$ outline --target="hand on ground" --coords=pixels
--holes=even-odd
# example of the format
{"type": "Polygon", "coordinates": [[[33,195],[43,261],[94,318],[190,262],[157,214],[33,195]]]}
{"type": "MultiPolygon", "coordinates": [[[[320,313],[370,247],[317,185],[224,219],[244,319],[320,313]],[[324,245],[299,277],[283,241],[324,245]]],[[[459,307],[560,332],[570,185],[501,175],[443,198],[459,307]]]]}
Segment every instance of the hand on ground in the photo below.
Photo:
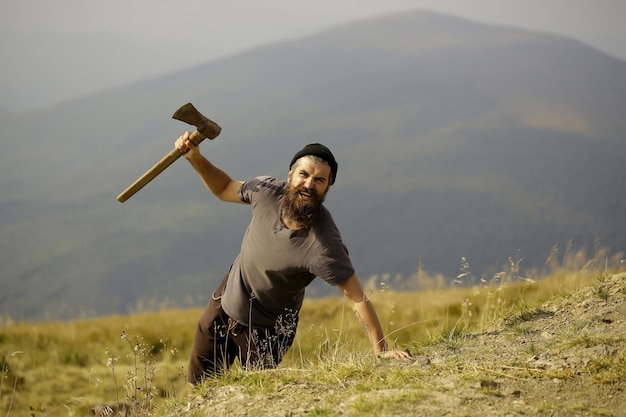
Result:
{"type": "Polygon", "coordinates": [[[411,359],[411,355],[407,352],[406,351],[391,349],[393,350],[389,350],[382,352],[378,353],[378,357],[383,358],[395,359],[400,360],[406,360],[411,359]]]}

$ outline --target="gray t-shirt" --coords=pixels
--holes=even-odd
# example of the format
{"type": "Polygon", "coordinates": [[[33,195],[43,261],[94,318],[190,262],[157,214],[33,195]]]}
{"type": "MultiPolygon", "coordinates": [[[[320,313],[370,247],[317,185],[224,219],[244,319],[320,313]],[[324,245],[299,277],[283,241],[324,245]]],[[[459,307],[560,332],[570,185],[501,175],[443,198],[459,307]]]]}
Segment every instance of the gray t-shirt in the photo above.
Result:
{"type": "Polygon", "coordinates": [[[230,317],[244,324],[262,328],[274,327],[275,323],[284,315],[297,313],[301,307],[306,286],[317,276],[334,286],[344,283],[355,272],[340,234],[329,211],[324,206],[320,216],[311,230],[304,232],[289,230],[282,223],[280,217],[280,207],[287,183],[268,177],[258,177],[244,183],[239,192],[242,201],[252,205],[252,218],[243,239],[240,253],[231,267],[227,284],[222,299],[222,307],[230,317]]]}

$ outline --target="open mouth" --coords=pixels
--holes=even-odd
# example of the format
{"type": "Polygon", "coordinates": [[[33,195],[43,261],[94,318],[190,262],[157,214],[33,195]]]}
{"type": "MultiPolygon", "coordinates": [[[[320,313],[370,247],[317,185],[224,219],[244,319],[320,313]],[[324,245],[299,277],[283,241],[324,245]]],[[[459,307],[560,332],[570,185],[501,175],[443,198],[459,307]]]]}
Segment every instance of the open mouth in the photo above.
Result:
{"type": "Polygon", "coordinates": [[[307,200],[307,201],[313,198],[313,194],[309,191],[307,190],[303,190],[298,192],[299,197],[303,200],[307,200]]]}

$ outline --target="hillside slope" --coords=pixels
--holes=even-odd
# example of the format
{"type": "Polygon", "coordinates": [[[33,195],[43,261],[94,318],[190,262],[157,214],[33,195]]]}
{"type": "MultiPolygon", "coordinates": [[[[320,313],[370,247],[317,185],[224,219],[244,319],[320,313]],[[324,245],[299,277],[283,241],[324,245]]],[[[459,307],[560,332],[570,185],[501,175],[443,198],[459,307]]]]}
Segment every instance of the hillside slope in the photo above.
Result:
{"type": "Polygon", "coordinates": [[[470,288],[437,288],[424,292],[371,291],[369,295],[379,314],[389,342],[413,355],[407,361],[383,360],[371,354],[370,345],[356,318],[338,298],[307,299],[300,315],[300,325],[293,345],[278,368],[243,371],[238,364],[219,377],[208,379],[189,399],[185,375],[196,323],[202,309],[172,310],[62,322],[30,323],[0,322],[0,408],[8,417],[66,414],[103,416],[120,402],[136,408],[127,415],[176,416],[200,417],[208,415],[317,416],[399,416],[484,415],[567,416],[624,416],[626,373],[626,270],[608,272],[598,264],[582,270],[561,270],[539,282],[522,281],[510,275],[497,282],[470,288]]]}
{"type": "MultiPolygon", "coordinates": [[[[114,197],[171,149],[175,137],[191,127],[169,119],[176,108],[189,101],[224,128],[219,138],[202,146],[207,155],[236,179],[264,174],[286,177],[288,160],[307,142],[321,141],[333,149],[339,162],[338,180],[327,200],[361,277],[387,273],[408,277],[421,264],[425,270],[454,278],[464,255],[478,277],[491,274],[511,257],[524,257],[524,267],[541,269],[554,244],[595,250],[594,241],[620,252],[626,245],[626,198],[625,141],[626,63],[567,39],[508,28],[488,26],[430,13],[417,12],[393,15],[342,26],[314,36],[259,48],[182,72],[30,113],[0,118],[0,266],[0,313],[22,318],[78,317],[153,308],[202,304],[235,257],[250,213],[246,208],[226,205],[209,196],[183,160],[174,165],[124,205],[114,197]]],[[[308,295],[326,294],[333,290],[316,282],[308,295]]]]}
{"type": "Polygon", "coordinates": [[[262,371],[250,379],[242,378],[242,382],[229,384],[211,383],[204,397],[199,397],[189,404],[163,410],[156,415],[203,415],[209,414],[239,416],[252,415],[275,416],[335,415],[352,416],[437,416],[452,415],[475,416],[622,416],[626,415],[626,397],[623,392],[626,380],[626,272],[595,283],[559,299],[553,299],[540,306],[505,320],[499,327],[487,332],[470,334],[459,333],[442,342],[420,348],[417,356],[411,363],[382,362],[372,368],[335,364],[339,369],[328,369],[330,375],[343,375],[342,379],[323,378],[321,368],[299,373],[298,369],[286,369],[265,376],[262,371]]]}

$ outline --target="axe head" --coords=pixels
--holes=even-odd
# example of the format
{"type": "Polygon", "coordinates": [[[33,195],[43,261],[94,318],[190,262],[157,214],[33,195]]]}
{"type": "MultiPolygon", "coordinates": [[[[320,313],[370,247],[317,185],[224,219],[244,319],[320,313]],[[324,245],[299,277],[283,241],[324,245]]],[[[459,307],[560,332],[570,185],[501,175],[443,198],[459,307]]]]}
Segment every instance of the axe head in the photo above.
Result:
{"type": "Polygon", "coordinates": [[[173,115],[172,118],[182,121],[191,125],[196,126],[198,132],[206,138],[213,139],[219,135],[221,131],[221,127],[216,123],[212,121],[200,113],[191,103],[187,103],[179,108],[173,115]]]}

